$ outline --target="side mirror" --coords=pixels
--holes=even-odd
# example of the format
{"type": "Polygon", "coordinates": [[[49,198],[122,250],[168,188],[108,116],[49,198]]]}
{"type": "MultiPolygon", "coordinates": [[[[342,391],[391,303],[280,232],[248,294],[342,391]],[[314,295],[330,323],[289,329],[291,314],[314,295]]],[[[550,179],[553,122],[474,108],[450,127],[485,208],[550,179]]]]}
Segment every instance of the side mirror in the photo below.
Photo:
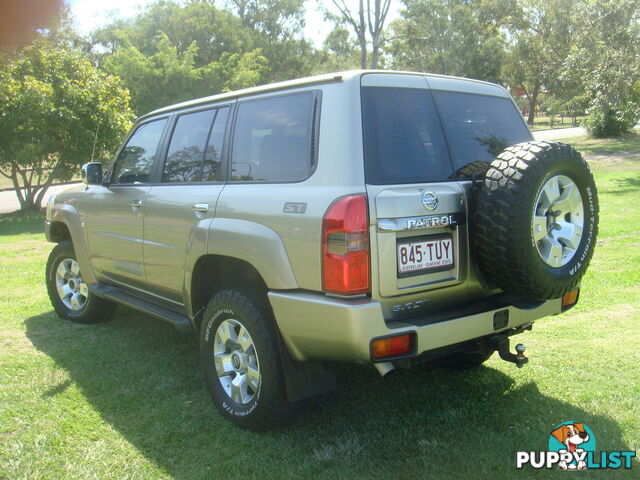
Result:
{"type": "Polygon", "coordinates": [[[102,164],[99,162],[91,162],[83,165],[81,170],[82,174],[82,180],[85,185],[102,185],[103,181],[102,164]]]}

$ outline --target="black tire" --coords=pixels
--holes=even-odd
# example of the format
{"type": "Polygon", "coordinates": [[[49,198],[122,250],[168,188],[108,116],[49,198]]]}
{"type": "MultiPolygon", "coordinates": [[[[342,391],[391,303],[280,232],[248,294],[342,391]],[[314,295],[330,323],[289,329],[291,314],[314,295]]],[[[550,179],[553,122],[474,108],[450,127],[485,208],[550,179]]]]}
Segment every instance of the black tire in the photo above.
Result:
{"type": "Polygon", "coordinates": [[[474,250],[481,269],[487,279],[507,292],[537,300],[557,298],[576,288],[585,272],[592,257],[596,241],[598,225],[598,197],[593,177],[587,164],[576,150],[567,144],[543,142],[526,142],[508,148],[501,153],[486,172],[482,186],[477,194],[473,216],[473,234],[474,250]],[[546,215],[548,235],[562,246],[560,260],[554,255],[556,266],[543,259],[543,254],[538,252],[545,240],[534,240],[534,215],[543,187],[554,179],[568,179],[579,192],[583,209],[582,218],[582,235],[573,254],[566,254],[566,263],[562,264],[565,260],[566,245],[562,239],[554,239],[560,224],[568,218],[567,223],[574,221],[571,217],[557,217],[559,209],[554,212],[551,204],[546,215]]]}
{"type": "Polygon", "coordinates": [[[435,360],[434,364],[441,367],[453,369],[467,369],[479,367],[481,365],[491,357],[495,350],[483,350],[485,351],[471,352],[458,352],[435,360]]]}
{"type": "MultiPolygon", "coordinates": [[[[46,268],[46,282],[48,294],[53,307],[56,312],[61,318],[78,323],[87,324],[91,324],[101,322],[110,318],[116,307],[114,303],[100,298],[90,293],[86,292],[86,299],[80,309],[74,309],[66,305],[58,292],[58,288],[56,282],[56,272],[60,264],[66,260],[71,260],[77,263],[77,259],[71,240],[66,240],[59,243],[54,247],[49,256],[46,268]]],[[[79,273],[77,278],[82,279],[79,273]]]]}
{"type": "MultiPolygon", "coordinates": [[[[287,401],[283,370],[278,346],[277,331],[270,311],[263,296],[252,290],[239,288],[219,291],[210,301],[204,315],[200,333],[200,343],[201,361],[206,383],[215,405],[222,415],[240,427],[255,432],[262,432],[291,424],[301,413],[301,404],[287,401]],[[235,322],[248,331],[254,354],[252,357],[260,376],[257,388],[252,388],[250,382],[246,388],[247,402],[239,402],[232,398],[232,394],[226,392],[216,370],[215,349],[223,348],[226,354],[236,351],[242,353],[238,348],[238,343],[230,348],[223,343],[216,341],[216,334],[222,322],[227,322],[222,330],[235,322]]],[[[238,375],[243,375],[241,368],[229,373],[229,378],[234,378],[238,375]]],[[[237,334],[240,330],[239,326],[233,333],[237,334]]],[[[236,365],[233,361],[231,366],[235,369],[236,365]]]]}

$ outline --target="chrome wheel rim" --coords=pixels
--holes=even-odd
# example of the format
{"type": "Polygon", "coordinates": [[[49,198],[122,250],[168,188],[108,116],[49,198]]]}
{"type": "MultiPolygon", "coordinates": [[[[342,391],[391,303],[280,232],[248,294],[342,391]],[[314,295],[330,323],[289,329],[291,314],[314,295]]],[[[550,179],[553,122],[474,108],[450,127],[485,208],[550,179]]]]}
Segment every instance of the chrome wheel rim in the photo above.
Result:
{"type": "Polygon", "coordinates": [[[214,339],[214,357],[216,372],[220,383],[227,396],[239,405],[247,405],[253,400],[259,391],[261,380],[258,357],[253,340],[247,329],[237,319],[228,319],[221,322],[216,331],[214,339]]]}
{"type": "Polygon", "coordinates": [[[79,265],[75,259],[67,258],[60,262],[56,270],[55,277],[57,291],[60,299],[67,308],[73,311],[79,311],[86,305],[89,293],[87,284],[83,280],[80,271],[79,265]]]}
{"type": "Polygon", "coordinates": [[[582,239],[584,220],[584,209],[583,200],[578,187],[573,180],[564,175],[557,175],[549,178],[542,187],[536,199],[532,223],[533,238],[540,258],[548,265],[554,268],[564,267],[574,257],[582,239]]]}

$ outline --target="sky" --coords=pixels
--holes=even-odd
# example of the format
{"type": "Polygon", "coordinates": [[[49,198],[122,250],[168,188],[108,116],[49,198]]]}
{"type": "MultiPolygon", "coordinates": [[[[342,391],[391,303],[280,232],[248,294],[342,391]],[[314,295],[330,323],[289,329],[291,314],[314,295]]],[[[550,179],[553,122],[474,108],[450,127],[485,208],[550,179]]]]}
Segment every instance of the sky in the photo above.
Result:
{"type": "MultiPolygon", "coordinates": [[[[136,14],[146,5],[155,0],[108,0],[104,2],[97,0],[66,0],[76,20],[76,25],[81,32],[86,34],[98,27],[107,23],[114,17],[130,17],[136,14]]],[[[315,47],[321,47],[324,39],[331,29],[331,25],[323,20],[323,16],[318,7],[316,0],[305,0],[306,13],[305,24],[305,37],[313,41],[315,47]]],[[[399,2],[394,2],[388,16],[387,23],[398,17],[399,2]]]]}

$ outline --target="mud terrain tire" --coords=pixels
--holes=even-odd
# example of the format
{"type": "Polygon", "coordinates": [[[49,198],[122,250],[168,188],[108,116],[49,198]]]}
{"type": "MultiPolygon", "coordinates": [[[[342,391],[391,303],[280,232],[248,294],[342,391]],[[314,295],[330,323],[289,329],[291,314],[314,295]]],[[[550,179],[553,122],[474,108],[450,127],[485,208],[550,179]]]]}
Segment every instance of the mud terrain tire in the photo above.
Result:
{"type": "Polygon", "coordinates": [[[515,145],[504,150],[492,163],[477,194],[473,216],[473,240],[476,257],[485,278],[507,292],[538,300],[557,298],[577,287],[593,255],[598,227],[598,202],[596,186],[588,165],[574,148],[566,144],[533,141],[515,145]]]}

